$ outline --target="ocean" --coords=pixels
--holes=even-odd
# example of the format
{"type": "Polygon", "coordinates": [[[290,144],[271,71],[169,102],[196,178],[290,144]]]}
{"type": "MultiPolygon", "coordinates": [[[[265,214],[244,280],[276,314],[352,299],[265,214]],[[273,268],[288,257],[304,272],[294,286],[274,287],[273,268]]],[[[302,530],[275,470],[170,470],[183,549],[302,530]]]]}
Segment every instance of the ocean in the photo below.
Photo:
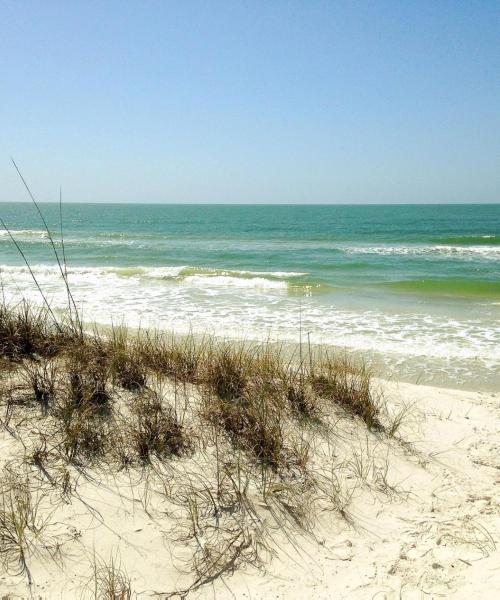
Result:
{"type": "MultiPolygon", "coordinates": [[[[101,324],[120,323],[184,333],[210,333],[230,339],[267,340],[295,343],[301,340],[359,352],[371,362],[382,376],[424,383],[488,390],[500,388],[500,205],[163,205],[141,204],[67,204],[62,207],[64,243],[70,285],[85,320],[101,324]]],[[[48,239],[33,205],[26,203],[2,203],[0,215],[24,251],[43,290],[54,308],[63,311],[67,304],[66,294],[48,239]]],[[[5,231],[0,231],[0,267],[4,298],[11,304],[24,298],[41,305],[42,300],[21,257],[5,231]]],[[[54,237],[60,238],[59,204],[40,204],[54,237]]]]}

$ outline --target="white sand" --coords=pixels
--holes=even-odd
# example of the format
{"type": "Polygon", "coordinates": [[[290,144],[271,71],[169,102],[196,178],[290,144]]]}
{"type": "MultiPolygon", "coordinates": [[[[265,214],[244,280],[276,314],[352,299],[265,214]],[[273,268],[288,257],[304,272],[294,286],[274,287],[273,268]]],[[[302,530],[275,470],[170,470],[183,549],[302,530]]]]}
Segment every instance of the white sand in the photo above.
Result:
{"type": "MultiPolygon", "coordinates": [[[[269,537],[275,556],[267,557],[261,570],[247,565],[191,593],[192,598],[315,599],[418,599],[423,598],[494,599],[500,596],[500,394],[461,391],[405,384],[380,382],[391,407],[413,403],[400,434],[408,445],[367,434],[365,428],[351,419],[340,419],[336,435],[328,442],[319,436],[313,458],[313,469],[326,474],[334,463],[340,492],[346,497],[344,517],[325,499],[309,507],[313,524],[309,535],[291,527],[286,532],[272,529],[273,521],[268,508],[262,507],[261,519],[269,521],[269,537]]],[[[55,504],[48,484],[43,489],[42,508],[51,523],[44,532],[44,544],[54,550],[55,539],[60,545],[59,566],[46,550],[28,558],[34,584],[29,590],[25,577],[0,572],[0,596],[29,597],[48,599],[92,597],[91,566],[94,554],[108,561],[111,554],[128,574],[135,597],[145,598],[188,586],[194,577],[189,572],[192,541],[178,539],[184,514],[158,494],[158,479],[136,472],[81,474],[70,502],[55,504]]],[[[21,442],[4,429],[0,433],[1,464],[10,463],[14,470],[24,452],[21,442]]],[[[176,460],[173,466],[181,472],[187,468],[187,461],[176,460]]],[[[175,476],[170,473],[162,479],[175,485],[175,476]]],[[[18,414],[11,423],[26,428],[18,414]]],[[[34,436],[37,422],[27,425],[34,436]]],[[[207,467],[199,463],[201,473],[207,467]]]]}

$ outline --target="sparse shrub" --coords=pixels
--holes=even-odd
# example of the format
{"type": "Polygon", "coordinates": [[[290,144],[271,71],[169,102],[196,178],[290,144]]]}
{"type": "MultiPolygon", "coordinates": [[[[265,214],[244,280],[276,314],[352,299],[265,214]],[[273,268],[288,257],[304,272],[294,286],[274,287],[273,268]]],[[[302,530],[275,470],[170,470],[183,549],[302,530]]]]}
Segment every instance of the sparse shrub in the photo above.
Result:
{"type": "Polygon", "coordinates": [[[137,453],[141,460],[148,461],[153,454],[159,458],[180,455],[189,449],[190,445],[185,433],[184,427],[179,422],[172,407],[168,405],[164,406],[158,394],[150,390],[145,390],[143,394],[135,400],[133,408],[134,418],[131,433],[132,442],[137,453]]]}
{"type": "Polygon", "coordinates": [[[215,349],[211,354],[208,363],[207,381],[212,391],[218,395],[221,399],[233,399],[241,397],[248,382],[250,367],[253,359],[244,350],[225,345],[215,349]]]}
{"type": "Polygon", "coordinates": [[[28,561],[31,556],[38,554],[44,545],[43,534],[47,524],[46,520],[42,519],[39,514],[40,497],[33,497],[27,481],[19,480],[8,480],[3,482],[0,491],[0,561],[6,572],[16,575],[26,575],[31,585],[31,578],[28,561]]]}
{"type": "Polygon", "coordinates": [[[73,417],[65,430],[65,436],[64,445],[68,458],[73,461],[88,458],[93,458],[104,454],[107,438],[107,430],[103,421],[99,416],[95,414],[95,409],[89,407],[74,412],[73,417]]]}
{"type": "Polygon", "coordinates": [[[112,366],[118,384],[125,389],[131,391],[137,391],[146,385],[146,376],[141,364],[132,357],[124,353],[122,354],[117,354],[113,357],[112,366]]]}
{"type": "Polygon", "coordinates": [[[54,356],[64,344],[65,338],[64,329],[55,327],[44,309],[34,309],[24,302],[16,309],[11,309],[4,304],[0,306],[0,353],[13,360],[19,360],[33,357],[37,355],[48,357],[54,356]]]}
{"type": "Polygon", "coordinates": [[[105,450],[108,439],[107,422],[100,412],[100,408],[90,403],[76,404],[73,397],[65,396],[59,400],[54,410],[54,415],[61,425],[60,432],[62,439],[62,448],[68,460],[77,462],[102,456],[105,450]]]}
{"type": "Polygon", "coordinates": [[[72,401],[76,406],[81,406],[87,403],[96,406],[104,406],[109,400],[110,396],[106,387],[107,376],[105,371],[94,365],[88,367],[83,371],[79,370],[77,365],[73,365],[68,372],[69,393],[72,401]]]}
{"type": "Polygon", "coordinates": [[[82,406],[86,404],[90,404],[96,407],[105,408],[110,398],[107,386],[110,375],[110,368],[104,344],[97,338],[93,340],[85,340],[70,350],[67,365],[67,391],[70,401],[76,406],[82,406]]]}
{"type": "Polygon", "coordinates": [[[115,382],[125,389],[131,391],[137,391],[146,385],[146,372],[140,355],[137,351],[135,346],[128,341],[126,328],[113,328],[112,337],[110,341],[110,365],[115,382]]]}
{"type": "Polygon", "coordinates": [[[247,409],[247,423],[244,432],[245,443],[254,455],[263,463],[275,469],[283,464],[284,456],[284,438],[283,425],[279,414],[275,411],[271,405],[267,403],[265,398],[259,398],[256,402],[252,402],[247,409]]]}
{"type": "Polygon", "coordinates": [[[272,553],[264,536],[265,529],[247,495],[248,473],[241,473],[242,465],[226,464],[218,466],[215,482],[210,473],[204,473],[202,477],[186,478],[173,492],[169,491],[169,498],[184,509],[181,517],[169,533],[189,550],[186,560],[186,567],[194,571],[194,580],[188,588],[167,594],[166,597],[185,597],[210,581],[228,574],[245,565],[260,567],[263,561],[263,555],[272,553]]]}
{"type": "Polygon", "coordinates": [[[204,344],[197,344],[191,336],[184,338],[167,338],[157,333],[152,334],[146,333],[138,337],[135,344],[136,356],[145,368],[180,382],[199,383],[199,368],[206,357],[204,344]]]}
{"type": "Polygon", "coordinates": [[[91,593],[95,600],[130,600],[132,596],[131,584],[130,579],[112,555],[108,563],[98,559],[94,559],[92,579],[87,586],[87,592],[91,593]]]}
{"type": "Polygon", "coordinates": [[[52,361],[43,360],[40,362],[34,362],[28,361],[23,364],[21,370],[21,377],[30,389],[30,394],[29,399],[33,399],[36,403],[40,405],[44,411],[48,410],[49,406],[53,401],[55,397],[58,372],[56,363],[52,361]]]}
{"type": "Polygon", "coordinates": [[[320,411],[317,397],[307,380],[301,375],[297,376],[292,376],[288,378],[288,382],[285,382],[286,388],[286,394],[287,400],[295,416],[300,418],[313,420],[319,417],[320,411]]]}
{"type": "Polygon", "coordinates": [[[203,417],[216,427],[222,428],[224,430],[234,439],[241,435],[246,425],[246,411],[245,402],[242,398],[230,400],[221,398],[208,392],[204,396],[202,413],[203,417]]]}
{"type": "Polygon", "coordinates": [[[283,429],[280,410],[273,402],[272,396],[266,395],[264,388],[249,385],[241,398],[232,399],[219,397],[209,393],[205,396],[202,414],[212,425],[222,428],[229,436],[234,445],[243,447],[264,464],[276,468],[281,464],[283,455],[284,445],[283,429]]]}
{"type": "Polygon", "coordinates": [[[346,357],[337,360],[331,359],[327,360],[313,371],[311,375],[311,381],[314,391],[323,398],[342,407],[346,411],[361,418],[370,429],[382,429],[378,416],[379,410],[376,400],[373,395],[370,383],[371,375],[367,368],[363,365],[358,366],[346,357]]]}
{"type": "Polygon", "coordinates": [[[204,356],[204,351],[203,347],[198,347],[193,339],[189,338],[183,342],[172,343],[168,351],[167,357],[169,367],[166,370],[167,374],[170,372],[171,377],[182,382],[193,383],[199,383],[200,362],[203,362],[204,356]]]}

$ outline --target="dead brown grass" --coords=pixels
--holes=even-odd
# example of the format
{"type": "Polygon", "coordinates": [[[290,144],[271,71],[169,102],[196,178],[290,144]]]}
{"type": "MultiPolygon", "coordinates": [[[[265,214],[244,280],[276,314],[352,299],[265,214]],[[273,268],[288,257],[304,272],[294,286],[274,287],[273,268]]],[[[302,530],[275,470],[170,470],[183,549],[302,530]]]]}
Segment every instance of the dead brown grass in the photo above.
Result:
{"type": "Polygon", "coordinates": [[[187,452],[191,448],[192,444],[187,435],[183,426],[179,421],[172,406],[163,404],[161,397],[154,390],[144,390],[142,394],[133,401],[133,421],[130,432],[133,448],[141,460],[146,461],[153,455],[159,458],[174,456],[179,456],[187,452]]]}
{"type": "MultiPolygon", "coordinates": [[[[191,336],[179,339],[147,331],[132,335],[125,327],[113,328],[110,335],[86,334],[76,328],[54,328],[42,313],[23,306],[20,313],[0,307],[0,353],[7,375],[2,378],[1,402],[5,407],[4,427],[15,436],[12,424],[24,421],[17,414],[39,406],[37,428],[38,442],[26,454],[26,461],[38,470],[41,480],[58,489],[64,502],[69,502],[77,486],[70,472],[97,474],[100,467],[110,469],[162,474],[169,503],[182,507],[185,524],[183,541],[193,546],[189,565],[195,577],[185,594],[243,565],[260,566],[262,553],[271,552],[256,505],[265,505],[277,530],[304,531],[311,529],[316,502],[331,504],[347,519],[350,497],[339,474],[332,471],[331,477],[318,477],[310,463],[313,435],[335,435],[327,415],[338,414],[379,435],[383,433],[377,397],[372,388],[370,371],[345,357],[286,357],[281,348],[269,345],[230,344],[207,338],[198,340],[191,336]],[[174,467],[179,461],[207,461],[200,480],[174,467]],[[250,487],[259,500],[249,494],[250,487]]],[[[127,579],[116,565],[97,564],[93,581],[102,597],[129,597],[130,587],[127,579]]],[[[19,550],[16,561],[23,568],[22,546],[16,543],[19,550]]]]}

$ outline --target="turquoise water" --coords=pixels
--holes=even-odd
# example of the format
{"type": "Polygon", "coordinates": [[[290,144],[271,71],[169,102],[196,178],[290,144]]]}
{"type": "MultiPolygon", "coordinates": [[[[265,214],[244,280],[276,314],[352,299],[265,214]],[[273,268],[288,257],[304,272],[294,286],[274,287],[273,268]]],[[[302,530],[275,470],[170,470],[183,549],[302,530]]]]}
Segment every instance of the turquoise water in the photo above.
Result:
{"type": "MultiPolygon", "coordinates": [[[[356,350],[378,358],[402,378],[486,388],[497,386],[500,355],[500,205],[455,205],[281,206],[64,204],[63,227],[70,282],[75,296],[87,318],[103,323],[125,319],[130,323],[186,331],[218,333],[230,337],[295,341],[307,334],[312,343],[324,343],[356,350]]],[[[0,204],[0,214],[25,252],[40,283],[56,307],[63,308],[67,299],[45,234],[32,204],[0,204]]],[[[4,232],[0,237],[3,290],[9,302],[22,296],[39,302],[37,292],[17,250],[4,232]]],[[[59,231],[59,206],[44,203],[43,210],[52,231],[59,231]]]]}

